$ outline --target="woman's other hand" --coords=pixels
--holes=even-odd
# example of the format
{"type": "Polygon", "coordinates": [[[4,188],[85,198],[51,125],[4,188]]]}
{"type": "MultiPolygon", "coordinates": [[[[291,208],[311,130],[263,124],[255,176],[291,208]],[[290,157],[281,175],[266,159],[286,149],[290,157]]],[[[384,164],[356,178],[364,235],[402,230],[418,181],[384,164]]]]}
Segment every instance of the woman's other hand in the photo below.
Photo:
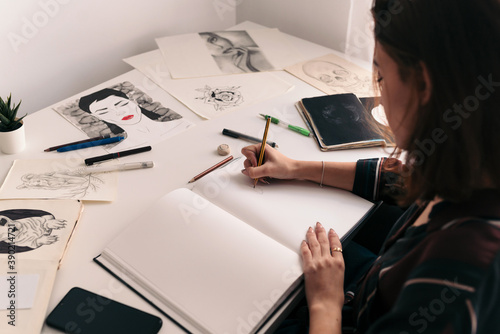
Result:
{"type": "Polygon", "coordinates": [[[318,222],[314,228],[309,228],[306,234],[306,240],[301,243],[301,251],[305,281],[306,296],[309,309],[311,329],[310,333],[317,333],[336,332],[340,330],[341,326],[341,311],[343,306],[344,300],[343,282],[344,278],[344,262],[341,250],[341,243],[337,234],[331,228],[327,235],[323,226],[318,222]]]}

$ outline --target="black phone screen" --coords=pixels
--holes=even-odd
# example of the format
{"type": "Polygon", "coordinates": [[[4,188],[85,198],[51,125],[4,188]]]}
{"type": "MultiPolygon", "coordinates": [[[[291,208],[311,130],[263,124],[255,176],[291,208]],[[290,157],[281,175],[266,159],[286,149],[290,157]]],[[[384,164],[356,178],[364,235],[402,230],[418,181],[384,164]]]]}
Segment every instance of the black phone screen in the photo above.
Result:
{"type": "Polygon", "coordinates": [[[110,334],[114,333],[127,334],[136,334],[140,333],[147,334],[158,333],[162,325],[162,320],[158,317],[126,305],[78,287],[74,287],[68,292],[54,309],[48,316],[46,320],[47,325],[58,329],[66,333],[85,334],[85,333],[100,334],[110,334]]]}

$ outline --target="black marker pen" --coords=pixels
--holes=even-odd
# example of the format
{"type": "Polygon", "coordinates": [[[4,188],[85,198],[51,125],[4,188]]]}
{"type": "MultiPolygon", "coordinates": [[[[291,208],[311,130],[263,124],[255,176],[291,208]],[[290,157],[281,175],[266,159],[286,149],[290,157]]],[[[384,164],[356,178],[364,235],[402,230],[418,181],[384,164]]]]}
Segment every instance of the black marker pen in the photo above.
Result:
{"type": "Polygon", "coordinates": [[[135,154],[144,152],[152,150],[151,146],[144,146],[146,147],[137,148],[120,152],[113,153],[95,157],[85,159],[85,164],[88,166],[92,165],[95,163],[103,161],[117,158],[135,154]]]}
{"type": "MultiPolygon", "coordinates": [[[[223,135],[229,136],[234,138],[243,139],[253,142],[257,143],[261,143],[262,140],[258,138],[254,137],[244,134],[231,130],[224,128],[222,132],[223,135]]],[[[265,142],[271,146],[271,147],[276,148],[278,147],[276,143],[274,142],[267,141],[265,142]]]]}

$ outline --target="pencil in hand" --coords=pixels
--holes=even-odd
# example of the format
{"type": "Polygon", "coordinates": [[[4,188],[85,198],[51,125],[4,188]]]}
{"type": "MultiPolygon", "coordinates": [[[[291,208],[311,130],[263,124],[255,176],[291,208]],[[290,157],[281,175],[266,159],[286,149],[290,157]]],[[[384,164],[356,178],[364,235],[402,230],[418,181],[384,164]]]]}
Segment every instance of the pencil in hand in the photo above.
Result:
{"type": "MultiPolygon", "coordinates": [[[[269,127],[271,121],[271,117],[267,116],[266,119],[266,125],[262,141],[260,150],[258,162],[257,167],[262,165],[263,160],[264,156],[265,149],[266,143],[269,127]]],[[[254,182],[254,189],[259,179],[255,177],[254,182]]]]}

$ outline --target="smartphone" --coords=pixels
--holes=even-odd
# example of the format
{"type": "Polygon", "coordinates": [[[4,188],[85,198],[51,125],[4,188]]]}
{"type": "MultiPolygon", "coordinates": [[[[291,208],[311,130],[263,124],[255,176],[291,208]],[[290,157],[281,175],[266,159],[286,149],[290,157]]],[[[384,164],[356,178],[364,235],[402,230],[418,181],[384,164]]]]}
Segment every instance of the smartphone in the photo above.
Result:
{"type": "Polygon", "coordinates": [[[158,317],[86,290],[78,287],[74,287],[68,292],[48,316],[46,320],[46,324],[67,333],[82,334],[90,333],[95,334],[110,334],[114,333],[127,334],[149,334],[158,333],[162,325],[162,320],[158,317]]]}

